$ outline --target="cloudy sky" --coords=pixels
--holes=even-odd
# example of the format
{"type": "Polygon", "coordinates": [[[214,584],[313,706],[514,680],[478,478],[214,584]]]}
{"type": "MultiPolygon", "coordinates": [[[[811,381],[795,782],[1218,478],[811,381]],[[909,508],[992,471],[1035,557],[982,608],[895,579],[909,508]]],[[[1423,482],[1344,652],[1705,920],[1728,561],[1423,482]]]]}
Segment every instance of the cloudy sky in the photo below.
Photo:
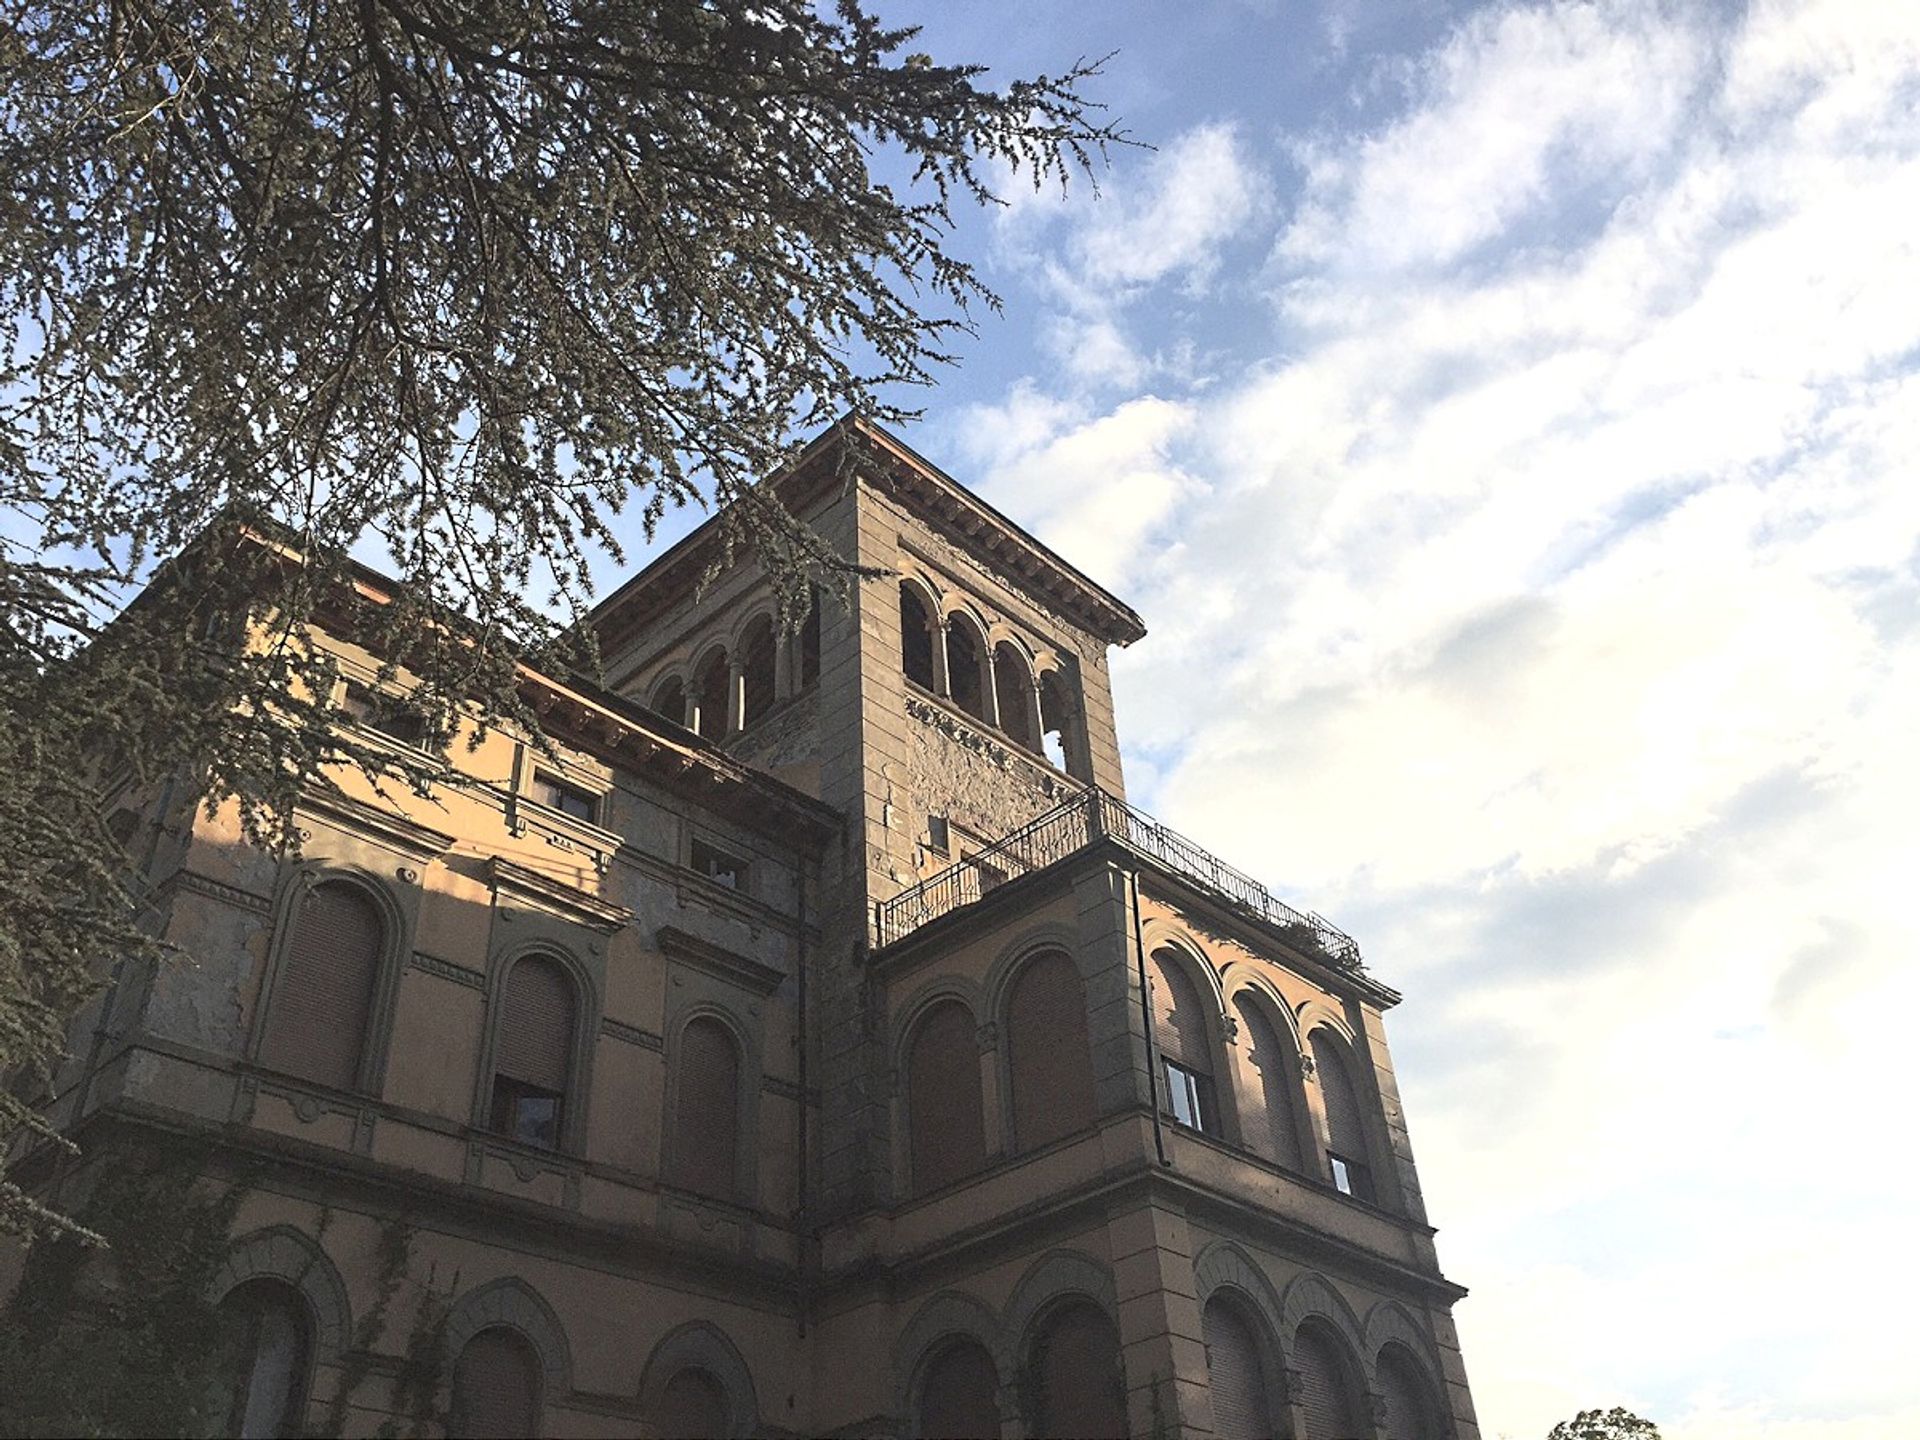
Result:
{"type": "Polygon", "coordinates": [[[1920,737],[1920,7],[1902,0],[1704,5],[1257,0],[1025,4],[942,7],[923,46],[1015,74],[1118,48],[1097,91],[1152,150],[1117,155],[1099,194],[1028,196],[958,237],[1005,296],[910,439],[1138,607],[1152,633],[1115,663],[1130,792],[1149,809],[1357,933],[1377,974],[1407,993],[1390,1029],[1445,1267],[1474,1292],[1458,1313],[1486,1433],[1531,1438],[1580,1406],[1629,1404],[1683,1440],[1920,1436],[1913,1085],[1898,1028],[1919,1010],[1920,737]]]}

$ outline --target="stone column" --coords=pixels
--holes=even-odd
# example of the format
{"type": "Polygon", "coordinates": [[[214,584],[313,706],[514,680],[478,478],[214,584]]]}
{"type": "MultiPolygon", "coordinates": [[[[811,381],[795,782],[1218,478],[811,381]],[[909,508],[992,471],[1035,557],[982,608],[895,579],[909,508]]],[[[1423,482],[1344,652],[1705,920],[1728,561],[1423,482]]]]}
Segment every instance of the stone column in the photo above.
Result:
{"type": "Polygon", "coordinates": [[[1188,1225],[1184,1215],[1150,1201],[1110,1217],[1108,1227],[1127,1392],[1129,1430],[1135,1437],[1209,1435],[1213,1428],[1206,1354],[1194,1281],[1188,1225]]]}
{"type": "Polygon", "coordinates": [[[737,733],[745,727],[745,690],[744,671],[738,654],[730,654],[728,658],[727,703],[727,712],[722,734],[729,735],[737,733]]]}
{"type": "Polygon", "coordinates": [[[949,669],[946,626],[939,617],[935,617],[932,629],[933,685],[935,693],[948,698],[952,696],[949,669]]]}

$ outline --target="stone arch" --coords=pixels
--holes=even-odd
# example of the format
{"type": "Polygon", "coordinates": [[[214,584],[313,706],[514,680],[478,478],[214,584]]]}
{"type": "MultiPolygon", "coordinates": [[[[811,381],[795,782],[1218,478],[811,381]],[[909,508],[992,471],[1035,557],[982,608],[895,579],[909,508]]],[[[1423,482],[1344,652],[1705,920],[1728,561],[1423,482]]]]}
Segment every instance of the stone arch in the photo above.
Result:
{"type": "Polygon", "coordinates": [[[984,723],[993,724],[997,718],[993,681],[992,651],[986,623],[971,606],[963,602],[955,602],[938,619],[945,637],[947,659],[947,695],[956,707],[984,723]],[[964,649],[971,649],[971,664],[965,663],[964,649]],[[964,640],[964,647],[956,647],[956,635],[964,640]]]}
{"type": "Polygon", "coordinates": [[[257,1279],[280,1280],[301,1296],[308,1308],[313,1325],[314,1361],[336,1362],[349,1343],[352,1332],[349,1295],[339,1273],[317,1241],[290,1225],[278,1224],[256,1230],[231,1241],[225,1258],[209,1282],[208,1299],[216,1304],[238,1286],[257,1279]]]}
{"type": "Polygon", "coordinates": [[[452,1368],[467,1343],[481,1331],[499,1326],[514,1330],[528,1342],[540,1358],[546,1403],[550,1404],[571,1392],[571,1355],[565,1329],[550,1306],[531,1285],[517,1276],[497,1278],[463,1294],[450,1308],[443,1329],[445,1372],[450,1378],[452,1368]]]}
{"type": "Polygon", "coordinates": [[[1144,944],[1149,955],[1162,949],[1176,952],[1185,968],[1196,981],[1203,996],[1212,1008],[1212,1020],[1218,1026],[1226,1016],[1226,995],[1221,975],[1200,946],[1183,927],[1159,916],[1146,921],[1142,929],[1144,944]]]}
{"type": "Polygon", "coordinates": [[[655,1345],[643,1369],[637,1396],[644,1416],[659,1413],[668,1383],[684,1369],[700,1369],[715,1377],[727,1398],[730,1434],[739,1438],[754,1435],[760,1428],[756,1392],[748,1366],[730,1339],[716,1325],[704,1320],[689,1321],[672,1330],[655,1345]]]}
{"type": "Polygon", "coordinates": [[[258,1062],[298,928],[297,917],[301,901],[319,887],[338,884],[350,887],[374,908],[381,930],[374,991],[370,997],[357,1076],[359,1089],[375,1094],[381,1088],[400,983],[413,946],[411,914],[387,878],[354,863],[314,856],[289,867],[272,908],[268,960],[247,1039],[247,1057],[258,1062]]]}
{"type": "Polygon", "coordinates": [[[1057,949],[1064,951],[1073,958],[1084,982],[1092,977],[1082,953],[1077,930],[1064,922],[1050,921],[1024,929],[1002,947],[990,965],[981,988],[985,1002],[978,1013],[1004,1027],[1005,1012],[1014,980],[1020,968],[1034,955],[1042,950],[1057,949]]]}
{"type": "Polygon", "coordinates": [[[490,1107],[499,1050],[499,1033],[504,1022],[508,980],[514,968],[525,959],[542,958],[558,966],[573,987],[575,1003],[568,1069],[568,1084],[562,1107],[561,1132],[556,1149],[563,1153],[577,1152],[585,1143],[596,1037],[600,1029],[601,997],[594,970],[565,939],[548,932],[519,939],[496,952],[491,961],[488,978],[481,1064],[476,1072],[474,1125],[483,1130],[490,1128],[490,1107]]]}
{"type": "Polygon", "coordinates": [[[1362,1353],[1369,1372],[1370,1383],[1377,1381],[1377,1364],[1381,1352],[1387,1345],[1397,1345],[1407,1351],[1429,1387],[1430,1397],[1437,1409],[1445,1392],[1442,1366],[1432,1337],[1405,1306],[1394,1300],[1380,1300],[1368,1310],[1364,1327],[1365,1345],[1362,1353]]]}
{"type": "Polygon", "coordinates": [[[1215,1240],[1205,1247],[1194,1263],[1195,1293],[1201,1308],[1217,1291],[1230,1290],[1255,1312],[1268,1331],[1267,1338],[1284,1359],[1291,1340],[1291,1331],[1284,1326],[1282,1303],[1271,1282],[1241,1247],[1229,1241],[1215,1240]]]}
{"type": "Polygon", "coordinates": [[[969,977],[950,974],[937,977],[920,986],[897,1010],[889,1028],[887,1053],[890,1068],[897,1076],[905,1067],[908,1043],[920,1020],[936,1005],[944,1001],[953,1000],[963,1004],[973,1016],[977,1026],[986,1023],[991,1012],[984,1008],[983,987],[969,977]]]}
{"type": "Polygon", "coordinates": [[[733,731],[732,655],[724,641],[712,640],[700,649],[687,671],[688,727],[709,740],[723,740],[733,731]]]}
{"type": "Polygon", "coordinates": [[[1301,1324],[1317,1318],[1329,1325],[1344,1342],[1353,1361],[1366,1375],[1368,1364],[1364,1330],[1351,1306],[1325,1278],[1315,1272],[1305,1272],[1295,1277],[1288,1285],[1282,1299],[1280,1333],[1290,1346],[1301,1324]]]}
{"type": "Polygon", "coordinates": [[[734,628],[727,647],[738,671],[742,688],[740,703],[742,726],[751,725],[774,707],[780,695],[780,629],[777,617],[771,608],[757,609],[734,628]]]}
{"type": "Polygon", "coordinates": [[[896,593],[897,617],[900,628],[900,662],[903,675],[911,682],[937,694],[942,688],[942,666],[939,658],[944,645],[941,604],[934,587],[918,574],[909,573],[901,575],[896,593]],[[919,617],[910,622],[908,611],[910,604],[919,610],[919,617]]]}
{"type": "Polygon", "coordinates": [[[1303,1050],[1314,1029],[1325,1027],[1332,1030],[1349,1049],[1359,1050],[1358,1036],[1342,1013],[1320,1000],[1308,1000],[1300,1004],[1293,1012],[1294,1028],[1303,1050]]]}
{"type": "Polygon", "coordinates": [[[1016,1285],[1006,1311],[1005,1332],[1020,1353],[1028,1343],[1036,1320],[1059,1303],[1072,1298],[1086,1298],[1099,1306],[1118,1329],[1118,1310],[1114,1284],[1110,1269],[1082,1251],[1061,1249],[1049,1252],[1031,1266],[1016,1285]]]}
{"type": "Polygon", "coordinates": [[[675,667],[654,676],[647,691],[645,707],[650,711],[684,727],[688,720],[688,682],[686,673],[675,667]]]}
{"type": "Polygon", "coordinates": [[[981,1300],[962,1292],[948,1290],[936,1294],[923,1303],[899,1335],[893,1351],[894,1387],[900,1417],[909,1427],[919,1412],[920,1391],[928,1359],[942,1343],[955,1338],[973,1339],[992,1356],[1002,1391],[1011,1384],[1018,1368],[1015,1356],[1007,1343],[1007,1332],[993,1310],[981,1300]]]}
{"type": "Polygon", "coordinates": [[[674,1150],[678,1128],[683,1039],[689,1026],[704,1019],[720,1025],[735,1047],[738,1061],[734,1177],[733,1203],[752,1205],[757,1202],[759,1179],[758,1156],[759,1099],[764,1075],[764,1056],[759,1029],[732,1008],[710,997],[700,997],[673,1007],[667,1017],[663,1051],[667,1071],[663,1088],[662,1172],[670,1177],[678,1173],[674,1150]]]}
{"type": "Polygon", "coordinates": [[[1221,971],[1221,990],[1224,1006],[1230,1015],[1233,1002],[1243,993],[1251,993],[1258,999],[1279,1036],[1299,1050],[1302,1040],[1297,1013],[1272,982],[1254,963],[1234,960],[1221,971]]]}

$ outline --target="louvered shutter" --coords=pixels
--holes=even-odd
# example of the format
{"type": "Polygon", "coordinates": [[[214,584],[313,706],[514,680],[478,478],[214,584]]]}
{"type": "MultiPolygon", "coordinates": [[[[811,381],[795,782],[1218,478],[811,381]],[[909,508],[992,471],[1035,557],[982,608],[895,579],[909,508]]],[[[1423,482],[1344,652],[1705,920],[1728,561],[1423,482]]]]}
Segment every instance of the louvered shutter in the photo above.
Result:
{"type": "Polygon", "coordinates": [[[998,1377],[991,1355],[980,1345],[971,1341],[959,1341],[943,1349],[929,1366],[922,1386],[919,1434],[929,1440],[997,1440],[1001,1433],[997,1399],[998,1377]]]}
{"type": "Polygon", "coordinates": [[[933,1190],[978,1171],[984,1163],[985,1144],[980,1092],[979,1051],[972,1014],[961,1003],[948,1001],[934,1006],[917,1025],[908,1060],[908,1115],[912,1184],[917,1194],[933,1190]]]}
{"type": "Polygon", "coordinates": [[[347,1091],[357,1086],[384,935],[379,914],[373,902],[355,886],[326,882],[315,887],[295,908],[293,936],[274,989],[262,1060],[267,1066],[315,1082],[347,1091]]]}
{"type": "Polygon", "coordinates": [[[1251,1116],[1244,1128],[1247,1141],[1257,1154],[1296,1171],[1301,1168],[1295,1110],[1293,1069],[1276,1031],[1256,1000],[1243,993],[1234,1000],[1239,1021],[1241,1043],[1246,1060],[1256,1074],[1265,1119],[1256,1122],[1251,1116]]]}
{"type": "Polygon", "coordinates": [[[1357,1440],[1361,1436],[1355,1401],[1333,1341],[1313,1325],[1302,1326],[1295,1341],[1295,1361],[1302,1380],[1301,1404],[1306,1418],[1305,1440],[1357,1440]]]}
{"type": "Polygon", "coordinates": [[[1009,1008],[1009,1039],[1016,1142],[1021,1150],[1033,1149],[1091,1124],[1095,1111],[1084,990],[1076,966],[1066,954],[1054,950],[1029,962],[1016,980],[1009,1008]]]}
{"type": "Polygon", "coordinates": [[[653,1428],[658,1435],[676,1440],[724,1440],[731,1432],[728,1407],[724,1390],[716,1378],[705,1370],[690,1368],[677,1372],[667,1383],[662,1394],[659,1414],[653,1418],[653,1428]]]}
{"type": "Polygon", "coordinates": [[[1081,1302],[1061,1310],[1045,1327],[1038,1356],[1038,1435],[1087,1438],[1098,1440],[1128,1435],[1117,1339],[1110,1321],[1098,1308],[1081,1302]]]}
{"type": "Polygon", "coordinates": [[[1271,1420],[1256,1330],[1227,1301],[1217,1297],[1209,1301],[1203,1310],[1202,1321],[1214,1420],[1214,1434],[1225,1440],[1264,1440],[1277,1434],[1271,1420]]]}
{"type": "Polygon", "coordinates": [[[511,1330],[497,1327],[480,1331],[467,1342],[456,1361],[453,1382],[453,1404],[449,1434],[452,1440],[520,1440],[537,1434],[539,1425],[539,1374],[537,1360],[527,1342],[511,1330]]]}
{"type": "Polygon", "coordinates": [[[1155,1042],[1162,1056],[1198,1073],[1211,1074],[1209,1047],[1199,995],[1190,977],[1175,957],[1161,951],[1150,958],[1149,967],[1153,990],[1152,1003],[1155,1042]]]}
{"type": "Polygon", "coordinates": [[[1350,1070],[1345,1046],[1324,1028],[1313,1032],[1310,1043],[1325,1107],[1331,1149],[1350,1161],[1364,1167],[1369,1163],[1366,1129],[1350,1070]]]}
{"type": "Polygon", "coordinates": [[[738,1050],[726,1029],[717,1021],[703,1017],[692,1020],[681,1034],[674,1152],[678,1181],[689,1189],[720,1198],[735,1199],[737,1182],[739,1067],[738,1050]]]}
{"type": "Polygon", "coordinates": [[[1409,1360],[1397,1352],[1399,1347],[1390,1345],[1383,1350],[1377,1367],[1381,1390],[1386,1401],[1386,1440],[1434,1440],[1438,1433],[1427,1396],[1427,1389],[1409,1360]]]}
{"type": "Polygon", "coordinates": [[[574,1024],[574,998],[572,981],[556,962],[536,955],[517,962],[509,974],[505,1002],[498,1038],[496,1072],[510,1079],[564,1096],[568,1086],[574,1024]]]}

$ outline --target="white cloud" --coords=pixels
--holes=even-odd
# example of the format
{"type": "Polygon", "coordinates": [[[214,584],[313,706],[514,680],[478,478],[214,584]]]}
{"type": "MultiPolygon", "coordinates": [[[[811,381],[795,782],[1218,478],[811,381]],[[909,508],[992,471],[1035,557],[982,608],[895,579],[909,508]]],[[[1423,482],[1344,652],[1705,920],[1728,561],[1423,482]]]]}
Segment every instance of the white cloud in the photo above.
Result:
{"type": "MultiPolygon", "coordinates": [[[[1914,1011],[1920,918],[1905,899],[1920,855],[1920,485],[1920,261],[1910,217],[1920,213],[1920,11],[1836,3],[1760,4],[1715,26],[1692,7],[1513,4],[1470,16],[1412,73],[1404,113],[1363,138],[1317,137],[1276,250],[1284,353],[1219,392],[1159,390],[1105,409],[1028,390],[982,424],[1020,439],[978,449],[1000,502],[1135,600],[1154,632],[1114,670],[1137,796],[1221,852],[1352,924],[1410,1003],[1390,1021],[1443,1255],[1474,1292],[1459,1314],[1485,1433],[1536,1434],[1583,1405],[1625,1403],[1659,1413],[1674,1440],[1801,1440],[1903,1433],[1920,1415],[1903,1307],[1920,1269],[1897,1245],[1913,1167],[1889,1140],[1913,1086],[1885,1019],[1914,1011]],[[1117,478],[1115,519],[1082,487],[1117,478]]],[[[1190,273],[1148,249],[1123,285],[1179,287],[1190,273]]]]}

